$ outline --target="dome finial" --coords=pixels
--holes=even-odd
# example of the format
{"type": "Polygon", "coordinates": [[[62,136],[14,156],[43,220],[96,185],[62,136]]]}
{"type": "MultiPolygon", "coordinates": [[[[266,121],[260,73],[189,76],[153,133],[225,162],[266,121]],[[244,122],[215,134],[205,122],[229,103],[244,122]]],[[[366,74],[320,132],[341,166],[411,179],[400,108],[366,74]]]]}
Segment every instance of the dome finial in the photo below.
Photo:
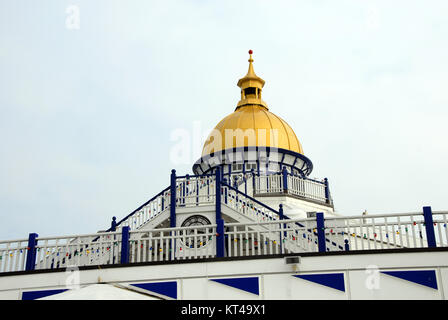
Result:
{"type": "Polygon", "coordinates": [[[264,80],[256,75],[254,71],[252,53],[253,55],[253,50],[248,50],[249,55],[249,66],[248,71],[246,75],[238,81],[237,85],[241,88],[241,99],[238,103],[237,108],[243,105],[251,104],[255,104],[263,106],[267,109],[267,106],[265,102],[261,100],[261,92],[265,82],[264,80]]]}
{"type": "Polygon", "coordinates": [[[248,61],[249,63],[249,69],[247,74],[246,77],[251,76],[256,76],[254,71],[253,64],[254,61],[252,57],[253,52],[254,51],[250,50],[248,52],[250,56],[248,61]]]}
{"type": "Polygon", "coordinates": [[[256,87],[261,89],[264,85],[265,81],[261,78],[256,75],[254,71],[253,62],[254,61],[252,57],[253,51],[249,49],[249,54],[250,56],[248,61],[249,63],[249,68],[247,74],[242,78],[238,81],[238,86],[244,89],[248,87],[256,87]]]}

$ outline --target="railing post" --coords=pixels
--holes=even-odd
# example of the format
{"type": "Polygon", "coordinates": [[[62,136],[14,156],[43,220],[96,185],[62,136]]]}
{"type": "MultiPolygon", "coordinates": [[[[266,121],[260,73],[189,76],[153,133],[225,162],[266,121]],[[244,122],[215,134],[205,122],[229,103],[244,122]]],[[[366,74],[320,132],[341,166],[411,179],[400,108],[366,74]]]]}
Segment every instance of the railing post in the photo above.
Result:
{"type": "Polygon", "coordinates": [[[426,233],[428,245],[429,248],[433,247],[437,247],[434,229],[434,224],[432,214],[432,210],[430,206],[427,206],[423,207],[423,213],[425,224],[426,233]]]}
{"type": "Polygon", "coordinates": [[[238,176],[235,175],[233,181],[234,179],[233,183],[233,187],[236,189],[238,189],[238,176]]]}
{"type": "Polygon", "coordinates": [[[329,187],[328,179],[326,178],[324,178],[325,191],[325,195],[326,203],[331,204],[330,194],[329,187]]]}
{"type": "Polygon", "coordinates": [[[199,180],[198,178],[194,179],[196,180],[196,206],[200,205],[199,204],[199,180]]]}
{"type": "Polygon", "coordinates": [[[221,177],[220,168],[218,167],[216,168],[215,177],[215,209],[216,219],[216,223],[218,223],[218,221],[222,219],[221,214],[221,177]]]}
{"type": "Polygon", "coordinates": [[[221,214],[221,190],[222,186],[221,181],[222,178],[219,166],[218,168],[217,166],[215,174],[215,215],[217,227],[216,242],[216,257],[224,257],[225,253],[224,251],[225,246],[224,229],[224,221],[221,214]]]}
{"type": "Polygon", "coordinates": [[[349,243],[348,239],[345,239],[344,242],[344,247],[345,251],[349,251],[349,243]]]}
{"type": "Polygon", "coordinates": [[[283,187],[283,191],[284,193],[288,193],[288,181],[287,176],[288,178],[288,173],[286,168],[287,167],[283,166],[282,173],[283,187]]]}
{"type": "MultiPolygon", "coordinates": [[[[224,203],[227,204],[228,202],[228,190],[226,187],[224,190],[224,203]]],[[[224,183],[222,184],[227,184],[227,179],[225,178],[223,178],[222,182],[224,183]]]]}
{"type": "Polygon", "coordinates": [[[217,219],[217,225],[216,244],[216,257],[224,257],[225,255],[225,242],[224,221],[223,219],[219,219],[218,221],[217,219]]]}
{"type": "Polygon", "coordinates": [[[282,204],[279,204],[279,216],[280,220],[283,220],[284,219],[283,206],[282,204]]]}
{"type": "Polygon", "coordinates": [[[122,228],[122,234],[121,253],[121,261],[120,259],[121,264],[125,264],[129,263],[129,247],[130,249],[129,242],[129,233],[130,227],[128,226],[126,226],[122,228]]]}
{"type": "MultiPolygon", "coordinates": [[[[170,227],[172,228],[176,227],[176,170],[172,169],[171,173],[170,182],[170,227]]],[[[174,239],[174,243],[170,242],[171,250],[175,252],[176,248],[176,243],[174,239]]],[[[170,232],[170,237],[172,234],[172,232],[170,232]]],[[[189,178],[187,174],[187,179],[189,178]]],[[[183,198],[185,199],[185,195],[183,198]]],[[[170,257],[171,259],[171,254],[170,257]]]]}
{"type": "MultiPolygon", "coordinates": [[[[286,238],[286,230],[285,232],[284,230],[283,235],[281,231],[280,234],[280,250],[283,254],[283,239],[286,238]]],[[[279,204],[279,218],[280,220],[284,220],[283,204],[279,204]]],[[[286,224],[283,224],[283,228],[285,231],[286,227],[286,224]]],[[[282,225],[281,223],[280,226],[282,225]]]]}
{"type": "Polygon", "coordinates": [[[116,221],[116,217],[114,217],[116,216],[112,217],[111,227],[110,230],[112,231],[116,231],[117,222],[116,221]]]}
{"type": "Polygon", "coordinates": [[[255,171],[252,167],[251,171],[252,177],[252,187],[253,189],[252,194],[254,197],[256,193],[255,186],[256,188],[255,179],[255,171]]]}
{"type": "Polygon", "coordinates": [[[326,252],[326,243],[325,234],[324,217],[324,213],[320,212],[316,213],[316,225],[318,240],[318,251],[321,252],[326,252]]]}
{"type": "Polygon", "coordinates": [[[189,193],[189,183],[190,178],[189,174],[186,174],[186,181],[184,182],[185,188],[184,187],[183,203],[186,204],[186,198],[188,197],[189,193]]]}
{"type": "Polygon", "coordinates": [[[38,234],[34,233],[30,233],[29,236],[28,241],[27,252],[25,269],[26,271],[30,271],[35,269],[36,259],[36,249],[38,234]]]}
{"type": "Polygon", "coordinates": [[[171,173],[170,194],[170,227],[175,227],[176,225],[176,212],[175,214],[176,208],[176,170],[172,169],[171,173]]]}

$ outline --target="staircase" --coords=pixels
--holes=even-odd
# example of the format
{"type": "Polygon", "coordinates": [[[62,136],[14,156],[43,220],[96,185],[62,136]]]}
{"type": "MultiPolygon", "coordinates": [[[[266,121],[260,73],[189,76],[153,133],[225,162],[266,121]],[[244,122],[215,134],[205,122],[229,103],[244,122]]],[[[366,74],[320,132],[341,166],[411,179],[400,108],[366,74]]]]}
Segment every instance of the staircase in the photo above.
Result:
{"type": "MultiPolygon", "coordinates": [[[[247,255],[251,255],[263,253],[291,253],[313,251],[317,251],[317,233],[315,229],[315,223],[306,220],[292,223],[279,223],[283,221],[291,221],[289,217],[284,215],[281,208],[276,210],[254,198],[254,184],[261,185],[260,181],[266,181],[270,191],[275,192],[282,192],[281,176],[261,177],[250,175],[232,186],[223,181],[220,185],[222,214],[228,217],[235,223],[226,224],[228,230],[226,240],[227,253],[230,257],[236,253],[247,255]],[[245,241],[258,245],[248,246],[241,245],[245,241]],[[242,231],[241,223],[245,226],[242,231]]],[[[175,193],[175,209],[177,213],[185,209],[197,208],[215,205],[216,197],[216,175],[191,176],[187,175],[173,178],[174,184],[167,187],[119,221],[113,224],[109,229],[95,237],[78,237],[66,240],[67,245],[57,252],[52,252],[41,257],[37,264],[39,268],[56,267],[57,265],[86,264],[86,259],[90,259],[89,264],[104,264],[117,263],[120,252],[121,235],[111,235],[111,231],[119,234],[126,225],[132,231],[150,231],[168,227],[172,199],[171,194],[175,193]]],[[[336,242],[326,239],[329,246],[332,250],[342,250],[342,246],[336,242]]],[[[44,245],[42,250],[47,250],[44,245]]],[[[134,235],[133,241],[137,240],[134,235]]]]}
{"type": "MultiPolygon", "coordinates": [[[[276,245],[281,246],[288,252],[316,251],[317,235],[313,226],[305,226],[298,221],[293,231],[290,224],[285,224],[286,228],[282,232],[286,235],[282,237],[279,232],[272,232],[268,226],[262,222],[278,222],[289,217],[270,207],[252,197],[254,193],[254,184],[261,185],[260,180],[266,181],[271,192],[280,192],[283,187],[281,183],[281,175],[269,177],[256,177],[250,174],[232,187],[224,180],[221,184],[221,212],[237,223],[243,223],[250,224],[250,230],[262,235],[263,240],[274,240],[276,245]]],[[[125,226],[129,227],[131,231],[138,230],[152,230],[158,227],[167,227],[170,215],[171,192],[175,191],[175,211],[179,212],[185,208],[201,207],[215,205],[216,181],[215,175],[187,176],[175,177],[173,185],[166,188],[132,212],[107,231],[120,230],[125,226]]],[[[328,239],[329,244],[340,250],[342,246],[328,239]]]]}

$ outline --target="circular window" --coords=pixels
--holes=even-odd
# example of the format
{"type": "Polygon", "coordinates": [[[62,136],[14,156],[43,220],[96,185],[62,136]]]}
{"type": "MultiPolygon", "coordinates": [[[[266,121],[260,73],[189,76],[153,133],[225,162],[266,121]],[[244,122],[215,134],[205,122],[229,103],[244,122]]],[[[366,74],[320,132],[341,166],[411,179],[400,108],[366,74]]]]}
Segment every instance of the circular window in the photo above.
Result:
{"type": "MultiPolygon", "coordinates": [[[[206,235],[206,233],[210,234],[213,230],[210,228],[200,228],[196,229],[190,229],[184,230],[182,235],[181,240],[187,247],[192,248],[199,248],[205,246],[207,242],[211,241],[212,237],[211,235],[206,235]]],[[[209,219],[203,216],[199,215],[195,215],[190,217],[189,217],[182,223],[181,227],[185,227],[204,226],[212,224],[209,219]]]]}

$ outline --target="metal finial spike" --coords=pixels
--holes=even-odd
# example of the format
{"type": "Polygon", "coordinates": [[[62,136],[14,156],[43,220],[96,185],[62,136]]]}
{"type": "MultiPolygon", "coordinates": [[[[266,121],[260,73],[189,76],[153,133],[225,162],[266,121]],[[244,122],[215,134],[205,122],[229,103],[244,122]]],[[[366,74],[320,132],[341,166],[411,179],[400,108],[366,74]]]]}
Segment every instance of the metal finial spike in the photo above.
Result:
{"type": "Polygon", "coordinates": [[[250,56],[249,60],[247,61],[252,62],[254,61],[252,58],[253,50],[249,50],[248,52],[250,56]]]}

